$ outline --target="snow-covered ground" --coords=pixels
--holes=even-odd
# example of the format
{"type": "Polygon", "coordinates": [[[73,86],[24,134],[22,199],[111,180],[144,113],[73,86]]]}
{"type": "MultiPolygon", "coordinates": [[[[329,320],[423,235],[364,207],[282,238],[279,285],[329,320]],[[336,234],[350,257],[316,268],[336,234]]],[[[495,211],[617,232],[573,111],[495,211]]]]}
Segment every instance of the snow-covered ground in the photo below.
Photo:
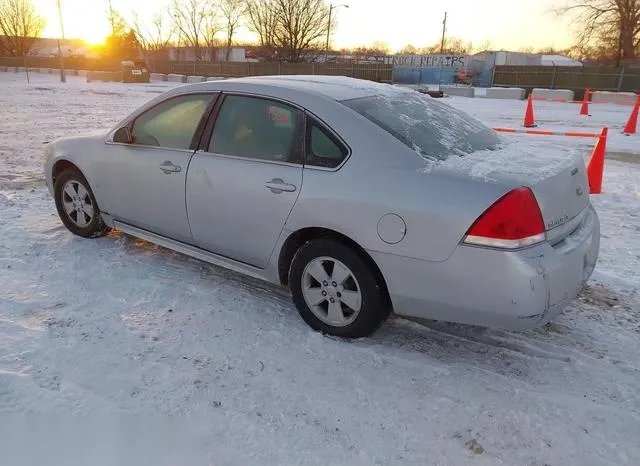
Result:
{"type": "MultiPolygon", "coordinates": [[[[22,74],[0,73],[0,286],[0,464],[14,465],[295,464],[581,465],[640,465],[640,163],[640,137],[611,136],[610,151],[628,153],[627,161],[607,160],[603,194],[592,198],[602,220],[602,255],[590,286],[553,324],[532,332],[507,332],[440,323],[425,326],[393,318],[371,338],[351,342],[324,337],[311,331],[298,316],[290,300],[268,286],[120,234],[90,241],[73,236],[63,228],[42,182],[42,144],[54,138],[107,127],[171,84],[134,85],[89,83],[75,77],[63,86],[54,76],[32,75],[28,86],[22,74]],[[36,415],[40,423],[25,423],[26,412],[36,415]],[[97,420],[112,420],[98,428],[97,420]]],[[[621,128],[629,108],[598,104],[589,120],[580,117],[574,104],[535,103],[540,127],[560,130],[583,126],[621,128]]],[[[494,126],[518,126],[524,106],[523,102],[452,98],[445,100],[494,126]]],[[[553,144],[583,147],[587,158],[593,141],[552,138],[553,144]]],[[[513,136],[524,144],[533,136],[513,136]]]]}
{"type": "MultiPolygon", "coordinates": [[[[603,127],[608,127],[609,131],[607,146],[609,154],[615,153],[614,157],[620,154],[629,154],[640,155],[640,136],[624,136],[622,132],[632,110],[632,106],[609,104],[590,104],[590,116],[579,116],[580,105],[573,103],[562,103],[542,101],[533,101],[535,119],[537,125],[536,130],[552,130],[576,132],[600,133],[603,127]]],[[[521,128],[523,122],[525,105],[524,101],[503,100],[480,98],[452,98],[443,99],[448,103],[463,110],[493,127],[521,128]]],[[[593,147],[594,140],[587,138],[578,138],[568,142],[587,148],[593,147]]]]}

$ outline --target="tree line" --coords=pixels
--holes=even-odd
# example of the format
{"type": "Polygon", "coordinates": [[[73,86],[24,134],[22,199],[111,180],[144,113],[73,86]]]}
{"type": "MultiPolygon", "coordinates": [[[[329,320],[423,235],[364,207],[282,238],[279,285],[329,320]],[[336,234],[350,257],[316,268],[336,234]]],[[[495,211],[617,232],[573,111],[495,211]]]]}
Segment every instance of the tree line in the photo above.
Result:
{"type": "MultiPolygon", "coordinates": [[[[570,56],[576,59],[597,61],[614,60],[618,64],[622,61],[640,58],[640,0],[555,0],[558,5],[547,12],[558,17],[571,17],[575,23],[577,34],[573,45],[566,48],[545,47],[536,49],[528,46],[516,51],[525,53],[554,54],[570,56]]],[[[444,54],[460,54],[486,50],[493,50],[489,41],[477,47],[458,38],[446,38],[444,46],[444,54]]],[[[402,48],[398,53],[410,55],[439,53],[441,46],[440,42],[424,47],[416,47],[410,44],[402,48]]]]}
{"type": "MultiPolygon", "coordinates": [[[[135,11],[124,14],[113,9],[110,0],[106,17],[112,26],[104,48],[106,53],[115,56],[130,55],[139,49],[148,54],[167,49],[170,45],[187,46],[193,49],[197,60],[213,59],[211,52],[214,48],[225,47],[224,59],[229,59],[238,31],[243,28],[254,33],[262,58],[295,62],[303,61],[326,51],[325,41],[337,25],[335,13],[330,21],[331,7],[326,0],[172,0],[169,7],[142,15],[135,11]]],[[[570,15],[578,26],[575,46],[565,50],[547,49],[547,52],[566,54],[581,59],[633,59],[640,56],[640,0],[555,0],[559,6],[551,11],[560,16],[570,15]]],[[[22,56],[28,53],[35,40],[43,31],[46,21],[37,11],[32,0],[0,0],[0,54],[22,56]]],[[[451,53],[469,53],[475,49],[472,44],[457,38],[447,38],[444,45],[439,42],[426,47],[405,46],[399,53],[408,54],[451,53]]],[[[368,46],[349,50],[354,54],[379,56],[389,53],[389,47],[380,41],[368,46]]],[[[485,43],[478,50],[489,49],[491,44],[485,43]]]]}
{"type": "MultiPolygon", "coordinates": [[[[223,46],[225,50],[224,58],[228,60],[238,31],[243,27],[254,33],[260,46],[269,57],[295,62],[303,61],[308,53],[322,50],[325,39],[336,27],[335,17],[329,22],[330,6],[326,0],[172,0],[168,7],[144,15],[137,11],[124,12],[114,10],[111,0],[107,2],[106,18],[112,29],[105,42],[104,51],[106,55],[128,57],[137,47],[144,53],[151,53],[165,49],[171,45],[192,47],[197,60],[212,59],[210,50],[223,46]]],[[[45,19],[38,13],[32,0],[0,0],[0,53],[15,56],[22,56],[28,53],[36,38],[40,36],[45,26],[45,19]]]]}
{"type": "MultiPolygon", "coordinates": [[[[141,44],[143,49],[157,50],[171,43],[192,47],[197,60],[204,60],[206,50],[222,45],[226,48],[225,57],[228,61],[237,32],[243,27],[254,33],[266,58],[279,59],[295,62],[303,61],[308,53],[321,50],[325,37],[332,32],[329,27],[330,4],[324,0],[173,0],[168,10],[156,12],[152,21],[152,28],[145,27],[144,23],[137,21],[137,15],[134,14],[133,28],[141,44]]],[[[335,29],[335,17],[330,28],[335,29]]]]}

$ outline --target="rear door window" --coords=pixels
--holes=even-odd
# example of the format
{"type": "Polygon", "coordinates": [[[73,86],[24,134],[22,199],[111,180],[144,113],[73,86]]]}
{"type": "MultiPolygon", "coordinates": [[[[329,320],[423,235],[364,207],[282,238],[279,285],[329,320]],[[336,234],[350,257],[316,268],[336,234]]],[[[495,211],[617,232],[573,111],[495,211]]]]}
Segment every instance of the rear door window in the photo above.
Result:
{"type": "Polygon", "coordinates": [[[262,160],[295,163],[301,163],[301,152],[299,148],[298,127],[302,118],[300,113],[296,108],[281,102],[265,98],[237,95],[227,95],[216,118],[208,150],[212,153],[262,160]]]}
{"type": "Polygon", "coordinates": [[[344,159],[348,156],[348,149],[335,137],[312,118],[307,118],[306,151],[305,165],[334,168],[341,164],[344,159]]]}

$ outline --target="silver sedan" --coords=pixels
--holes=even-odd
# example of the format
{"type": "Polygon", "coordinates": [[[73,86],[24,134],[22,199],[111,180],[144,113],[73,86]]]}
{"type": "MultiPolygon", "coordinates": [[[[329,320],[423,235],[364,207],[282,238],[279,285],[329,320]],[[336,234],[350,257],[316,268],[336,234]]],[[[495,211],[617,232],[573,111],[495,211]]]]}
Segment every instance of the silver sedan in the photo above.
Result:
{"type": "Polygon", "coordinates": [[[108,131],[94,136],[62,138],[46,146],[45,178],[63,224],[74,234],[95,238],[114,228],[127,234],[289,289],[300,315],[314,329],[337,336],[358,337],[369,335],[393,312],[403,316],[506,328],[531,328],[550,321],[577,295],[594,269],[599,249],[599,219],[589,200],[584,162],[580,156],[566,154],[550,163],[529,167],[503,146],[496,133],[467,115],[429,96],[392,86],[347,78],[319,76],[286,76],[233,79],[177,87],[151,100],[108,131]],[[477,160],[495,162],[491,171],[473,169],[477,160]]]}

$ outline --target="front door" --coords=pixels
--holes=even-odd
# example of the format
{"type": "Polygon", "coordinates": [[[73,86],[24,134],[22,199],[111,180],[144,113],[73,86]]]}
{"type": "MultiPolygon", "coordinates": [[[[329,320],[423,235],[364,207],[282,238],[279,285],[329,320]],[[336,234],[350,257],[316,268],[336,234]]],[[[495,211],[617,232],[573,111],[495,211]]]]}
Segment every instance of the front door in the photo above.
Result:
{"type": "Polygon", "coordinates": [[[227,95],[219,111],[207,150],[196,152],[192,159],[187,177],[186,203],[191,229],[196,244],[217,254],[261,268],[265,268],[302,187],[301,138],[302,113],[289,105],[273,100],[247,96],[227,95]]]}
{"type": "Polygon", "coordinates": [[[194,133],[214,96],[210,94],[191,94],[170,98],[138,116],[131,127],[133,142],[129,144],[114,143],[109,145],[109,149],[98,170],[101,208],[118,220],[184,242],[192,242],[185,204],[185,185],[188,166],[194,151],[194,133]]]}

